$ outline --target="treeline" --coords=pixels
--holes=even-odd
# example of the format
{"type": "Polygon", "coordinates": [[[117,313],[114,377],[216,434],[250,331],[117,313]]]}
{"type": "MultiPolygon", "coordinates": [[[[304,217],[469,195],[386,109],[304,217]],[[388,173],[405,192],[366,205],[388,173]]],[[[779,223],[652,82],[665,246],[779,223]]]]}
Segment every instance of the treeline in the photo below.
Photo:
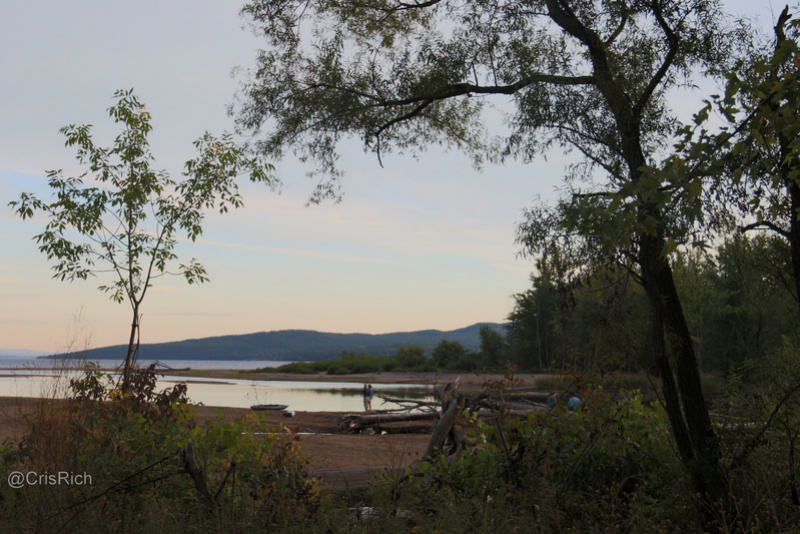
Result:
{"type": "MultiPolygon", "coordinates": [[[[638,273],[634,266],[607,265],[578,272],[566,270],[557,254],[537,262],[537,273],[531,276],[532,287],[525,292],[514,295],[515,305],[509,319],[507,340],[511,359],[528,371],[573,366],[602,370],[620,369],[633,371],[646,370],[652,365],[650,304],[642,287],[637,281],[638,273]]],[[[726,372],[746,362],[758,361],[780,349],[785,337],[794,333],[798,322],[798,308],[793,290],[790,249],[785,239],[773,234],[759,234],[754,236],[740,235],[729,238],[715,248],[674,254],[671,259],[675,281],[701,370],[705,372],[726,372]]]]}
{"type": "Polygon", "coordinates": [[[252,372],[258,372],[266,370],[284,373],[313,374],[324,372],[330,375],[363,374],[396,371],[422,372],[435,370],[430,360],[426,358],[425,349],[417,345],[406,347],[401,347],[394,356],[379,356],[371,354],[359,354],[344,352],[339,358],[309,362],[295,362],[272,368],[259,369],[252,372]]]}
{"type": "Polygon", "coordinates": [[[326,373],[330,375],[361,374],[370,373],[393,372],[474,371],[488,369],[499,369],[504,366],[510,355],[509,347],[504,336],[489,324],[480,326],[480,351],[469,350],[462,344],[457,341],[442,339],[428,356],[423,347],[416,345],[401,347],[395,355],[383,356],[345,352],[339,358],[309,362],[294,362],[274,368],[266,368],[253,371],[258,372],[267,370],[285,373],[311,374],[326,373]]]}
{"type": "MultiPolygon", "coordinates": [[[[488,324],[480,328],[480,350],[470,350],[457,341],[443,339],[428,353],[419,345],[400,348],[396,355],[385,356],[344,352],[341,357],[324,361],[291,363],[277,368],[278,372],[311,374],[324,372],[333,375],[405,371],[409,372],[503,370],[509,361],[523,371],[541,371],[574,367],[604,371],[646,371],[652,366],[651,319],[648,299],[640,283],[636,267],[615,264],[576,270],[568,268],[557,253],[537,261],[537,272],[531,276],[532,288],[513,296],[514,307],[508,318],[505,335],[488,324]]],[[[768,355],[780,350],[786,337],[794,334],[800,318],[793,288],[790,247],[786,241],[774,233],[730,237],[714,248],[675,253],[671,259],[676,284],[702,372],[726,373],[743,365],[763,361],[768,355]]]]}

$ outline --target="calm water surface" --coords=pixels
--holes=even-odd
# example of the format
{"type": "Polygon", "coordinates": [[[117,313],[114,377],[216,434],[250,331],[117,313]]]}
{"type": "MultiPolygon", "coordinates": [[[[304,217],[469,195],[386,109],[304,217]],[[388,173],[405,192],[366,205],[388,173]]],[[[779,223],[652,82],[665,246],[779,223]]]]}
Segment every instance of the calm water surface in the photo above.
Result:
{"type": "MultiPolygon", "coordinates": [[[[256,369],[266,367],[277,367],[290,362],[286,361],[262,361],[246,360],[242,361],[232,360],[167,360],[160,362],[174,369],[190,368],[195,369],[232,369],[237,370],[256,369]]],[[[25,368],[30,369],[59,367],[63,364],[72,362],[80,366],[84,365],[82,360],[39,359],[33,358],[0,358],[0,369],[19,368],[25,368]]],[[[101,360],[91,360],[102,368],[114,368],[121,365],[120,360],[99,359],[101,360]]],[[[141,366],[147,366],[155,360],[143,360],[138,361],[141,366]]]]}
{"type": "MultiPolygon", "coordinates": [[[[298,411],[324,411],[347,412],[364,410],[361,392],[364,383],[346,382],[308,382],[178,377],[166,375],[157,382],[159,389],[173,386],[178,382],[186,382],[188,389],[188,395],[191,400],[209,406],[232,407],[248,407],[254,404],[287,404],[290,409],[298,411]]],[[[55,373],[41,368],[52,366],[52,361],[24,359],[0,360],[0,368],[8,369],[0,372],[0,396],[14,396],[37,397],[43,395],[64,396],[69,378],[78,374],[70,372],[55,373]],[[20,365],[8,365],[15,362],[20,365]]],[[[179,361],[171,360],[167,364],[175,368],[190,367],[194,369],[251,369],[279,365],[286,362],[179,361]]],[[[414,384],[387,384],[373,383],[376,394],[403,398],[432,399],[429,386],[414,384]]],[[[383,405],[380,399],[376,398],[372,401],[374,410],[396,407],[392,405],[383,405]]],[[[100,360],[101,367],[113,367],[117,362],[106,363],[100,360]]]]}

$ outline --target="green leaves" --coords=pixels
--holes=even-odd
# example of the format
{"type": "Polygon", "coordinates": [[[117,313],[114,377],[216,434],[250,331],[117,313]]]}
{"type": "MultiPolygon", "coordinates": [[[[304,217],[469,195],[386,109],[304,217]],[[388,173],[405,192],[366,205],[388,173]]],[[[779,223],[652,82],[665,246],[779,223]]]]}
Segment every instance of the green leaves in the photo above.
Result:
{"type": "MultiPolygon", "coordinates": [[[[64,280],[84,279],[95,272],[95,262],[104,263],[118,276],[114,282],[99,287],[120,303],[126,297],[133,301],[141,301],[151,280],[169,272],[170,263],[177,258],[173,251],[176,244],[175,232],[182,229],[193,242],[202,232],[203,210],[217,208],[221,213],[244,205],[236,181],[239,175],[247,173],[252,181],[271,184],[273,167],[255,158],[248,158],[227,132],[219,140],[207,132],[194,143],[200,155],[186,163],[183,182],[176,183],[165,172],[152,169],[153,157],[149,150],[148,134],[152,131],[151,116],[131,90],[115,92],[116,104],[108,110],[110,117],[122,126],[122,131],[108,148],[95,146],[89,125],[69,125],[59,131],[66,136],[65,146],[76,148],[76,159],[90,169],[80,177],[64,177],[60,171],[49,171],[48,176],[54,199],[48,203],[26,192],[9,204],[22,219],[29,219],[38,211],[49,218],[44,231],[35,238],[46,258],[56,260],[54,277],[64,280]],[[96,187],[86,185],[85,180],[96,183],[96,187]]],[[[195,259],[187,265],[179,265],[177,274],[182,274],[192,284],[208,280],[204,269],[195,259]]]]}
{"type": "Polygon", "coordinates": [[[54,278],[71,281],[111,273],[111,280],[98,286],[115,302],[129,301],[133,309],[136,329],[139,307],[154,279],[169,274],[182,276],[191,284],[208,281],[207,272],[195,258],[187,264],[175,264],[179,231],[194,242],[201,233],[205,210],[217,209],[221,214],[244,205],[236,182],[240,175],[248,175],[251,181],[272,185],[274,167],[258,158],[247,156],[228,132],[217,138],[207,132],[194,143],[199,155],[186,163],[182,182],[176,182],[165,172],[153,168],[148,135],[152,132],[151,115],[131,90],[120,90],[113,95],[117,102],[108,110],[109,116],[122,128],[110,148],[95,145],[90,125],[68,125],[59,131],[66,137],[65,146],[75,149],[77,161],[88,169],[78,177],[64,177],[61,171],[48,171],[48,184],[52,193],[51,201],[43,200],[30,193],[23,193],[8,205],[25,221],[40,212],[47,220],[44,230],[35,236],[39,249],[53,264],[54,278]]]}

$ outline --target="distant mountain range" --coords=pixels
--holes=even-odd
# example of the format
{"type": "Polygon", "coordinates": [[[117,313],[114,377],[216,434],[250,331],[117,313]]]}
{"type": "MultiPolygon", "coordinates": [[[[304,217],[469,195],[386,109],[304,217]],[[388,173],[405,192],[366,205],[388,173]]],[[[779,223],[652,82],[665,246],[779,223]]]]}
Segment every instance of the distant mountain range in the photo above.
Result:
{"type": "MultiPolygon", "coordinates": [[[[380,334],[345,334],[329,333],[307,330],[286,330],[205,338],[166,343],[141,344],[138,359],[155,360],[252,360],[275,361],[310,361],[340,357],[343,352],[380,355],[393,355],[402,346],[418,345],[424,348],[428,354],[443,339],[459,342],[469,350],[477,350],[480,346],[479,330],[485,324],[505,335],[505,326],[495,323],[479,323],[468,327],[450,331],[426,330],[411,332],[380,334]]],[[[124,358],[128,346],[118,345],[88,350],[80,353],[72,353],[66,356],[91,360],[124,358]]],[[[52,359],[63,358],[62,354],[39,357],[52,359]]]]}
{"type": "Polygon", "coordinates": [[[8,349],[0,348],[0,358],[28,358],[35,357],[48,354],[46,352],[40,351],[36,351],[24,349],[8,349]]]}

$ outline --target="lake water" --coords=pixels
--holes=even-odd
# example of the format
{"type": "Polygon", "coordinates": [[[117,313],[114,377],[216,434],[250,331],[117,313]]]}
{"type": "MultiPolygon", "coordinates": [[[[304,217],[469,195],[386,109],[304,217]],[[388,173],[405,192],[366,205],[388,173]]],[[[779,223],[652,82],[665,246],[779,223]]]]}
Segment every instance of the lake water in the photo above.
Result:
{"type": "MultiPolygon", "coordinates": [[[[223,360],[167,360],[160,362],[174,369],[190,368],[195,369],[230,369],[237,370],[256,369],[266,367],[277,367],[291,362],[285,361],[223,360]]],[[[0,369],[19,368],[49,368],[72,364],[83,366],[83,360],[40,359],[32,358],[0,358],[0,369]]],[[[99,359],[101,360],[91,360],[102,368],[115,368],[121,365],[121,360],[115,360],[99,359]]],[[[139,366],[148,366],[153,360],[138,360],[139,366]]]]}
{"type": "MultiPolygon", "coordinates": [[[[254,404],[287,404],[291,410],[310,411],[358,412],[363,410],[362,383],[348,382],[310,382],[180,377],[165,375],[158,381],[158,389],[174,386],[178,382],[186,382],[190,400],[209,406],[232,407],[248,407],[254,404]]],[[[43,369],[52,366],[53,361],[25,359],[0,359],[0,379],[0,396],[38,397],[43,395],[60,397],[65,394],[69,378],[77,376],[77,372],[55,372],[43,369]]],[[[286,362],[175,361],[171,359],[167,364],[175,368],[190,367],[194,369],[251,369],[279,365],[286,362]]],[[[373,383],[376,394],[402,398],[432,399],[432,392],[428,386],[413,384],[389,384],[373,383]]],[[[376,398],[372,401],[374,410],[397,407],[393,405],[383,405],[380,399],[376,398]]],[[[104,363],[101,359],[101,367],[114,367],[118,362],[104,363]]]]}

